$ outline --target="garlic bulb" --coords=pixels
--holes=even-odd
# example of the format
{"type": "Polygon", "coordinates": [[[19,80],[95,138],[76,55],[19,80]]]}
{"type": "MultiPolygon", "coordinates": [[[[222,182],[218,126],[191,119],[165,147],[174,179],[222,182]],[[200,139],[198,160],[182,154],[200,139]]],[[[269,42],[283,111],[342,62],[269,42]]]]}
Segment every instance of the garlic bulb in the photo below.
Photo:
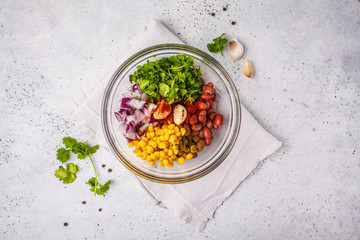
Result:
{"type": "Polygon", "coordinates": [[[230,55],[232,60],[235,61],[241,58],[242,54],[243,56],[244,49],[243,45],[235,39],[229,42],[230,46],[230,55]]]}
{"type": "Polygon", "coordinates": [[[252,78],[254,75],[254,69],[250,61],[248,60],[246,60],[243,66],[243,71],[245,75],[249,78],[252,78]]]}

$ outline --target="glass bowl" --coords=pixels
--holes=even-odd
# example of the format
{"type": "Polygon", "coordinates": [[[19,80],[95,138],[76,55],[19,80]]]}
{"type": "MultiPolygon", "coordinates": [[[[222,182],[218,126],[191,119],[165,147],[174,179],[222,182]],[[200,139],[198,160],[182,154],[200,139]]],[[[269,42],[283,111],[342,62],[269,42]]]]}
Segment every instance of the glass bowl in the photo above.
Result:
{"type": "Polygon", "coordinates": [[[178,44],[164,44],[150,47],[136,53],[126,60],[116,71],[111,78],[107,86],[103,97],[101,114],[102,120],[102,126],[106,140],[111,150],[118,159],[124,166],[137,175],[148,180],[161,183],[168,183],[172,184],[192,181],[204,176],[212,171],[223,162],[233,147],[239,132],[241,119],[241,111],[239,97],[235,86],[229,75],[221,65],[211,56],[198,49],[184,45],[178,44]],[[125,138],[119,128],[119,124],[113,113],[119,110],[122,93],[130,87],[129,75],[133,73],[138,65],[142,65],[148,61],[154,61],[154,55],[158,59],[183,53],[186,55],[194,58],[195,65],[200,66],[205,83],[212,82],[217,91],[217,99],[215,103],[215,111],[224,115],[224,123],[217,131],[212,130],[214,139],[211,145],[206,147],[200,152],[198,152],[198,157],[193,159],[187,159],[183,165],[175,161],[173,167],[159,166],[158,163],[152,166],[134,154],[133,149],[128,146],[125,138]]]}

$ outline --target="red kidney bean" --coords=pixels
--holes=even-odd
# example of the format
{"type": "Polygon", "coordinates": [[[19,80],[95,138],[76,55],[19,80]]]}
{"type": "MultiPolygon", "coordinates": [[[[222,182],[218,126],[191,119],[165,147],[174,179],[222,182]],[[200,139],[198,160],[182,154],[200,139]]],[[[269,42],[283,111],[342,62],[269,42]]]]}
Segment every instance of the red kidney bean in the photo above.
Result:
{"type": "Polygon", "coordinates": [[[196,108],[200,110],[206,110],[207,108],[207,104],[199,101],[196,101],[195,104],[196,108]]]}
{"type": "Polygon", "coordinates": [[[197,109],[195,106],[191,105],[190,104],[187,108],[188,114],[190,113],[191,114],[196,113],[197,109]]]}
{"type": "Polygon", "coordinates": [[[206,94],[204,94],[200,96],[201,99],[208,100],[212,99],[214,96],[215,95],[206,94]]]}
{"type": "Polygon", "coordinates": [[[207,127],[211,130],[213,127],[213,122],[211,120],[207,120],[206,124],[206,128],[207,127]]]}
{"type": "Polygon", "coordinates": [[[199,136],[200,138],[204,138],[204,135],[202,130],[199,131],[199,136]]]}
{"type": "Polygon", "coordinates": [[[211,144],[213,140],[213,136],[212,135],[209,139],[205,139],[205,145],[207,146],[211,145],[211,144]]]}
{"type": "Polygon", "coordinates": [[[189,122],[191,125],[195,125],[198,121],[197,115],[192,115],[190,118],[189,122]]]}
{"type": "Polygon", "coordinates": [[[203,122],[202,123],[203,128],[205,125],[206,127],[206,121],[205,121],[203,122]]]}
{"type": "Polygon", "coordinates": [[[213,104],[215,104],[213,100],[209,99],[211,100],[206,101],[210,104],[211,107],[215,105],[213,104]]]}
{"type": "Polygon", "coordinates": [[[205,145],[205,140],[204,139],[200,139],[198,143],[197,142],[197,147],[199,151],[202,151],[204,149],[205,145]]]}
{"type": "Polygon", "coordinates": [[[205,127],[201,130],[203,130],[205,140],[211,138],[212,136],[211,130],[209,128],[205,127]]]}
{"type": "Polygon", "coordinates": [[[216,94],[215,92],[213,99],[211,100],[216,101],[216,94]]]}
{"type": "Polygon", "coordinates": [[[214,124],[213,123],[213,127],[216,131],[219,127],[219,126],[214,124]]]}
{"type": "Polygon", "coordinates": [[[217,114],[214,120],[214,125],[221,126],[223,125],[223,115],[221,114],[217,114]]]}
{"type": "Polygon", "coordinates": [[[205,122],[206,121],[206,117],[207,113],[205,110],[204,110],[200,111],[200,112],[198,116],[198,120],[201,122],[205,122]]]}
{"type": "Polygon", "coordinates": [[[208,107],[207,108],[208,110],[211,106],[210,102],[207,102],[211,100],[208,100],[206,103],[208,107]]]}
{"type": "Polygon", "coordinates": [[[191,134],[191,130],[189,126],[190,125],[185,124],[184,127],[186,130],[186,132],[185,136],[189,136],[191,134]]]}
{"type": "Polygon", "coordinates": [[[208,86],[204,85],[203,88],[203,94],[209,94],[213,95],[216,91],[215,88],[208,86]]]}
{"type": "Polygon", "coordinates": [[[193,155],[192,159],[197,157],[198,156],[197,153],[193,153],[193,155]]]}
{"type": "Polygon", "coordinates": [[[194,131],[198,131],[201,130],[203,126],[201,125],[203,124],[199,123],[194,125],[190,128],[194,131]]]}
{"type": "Polygon", "coordinates": [[[214,107],[210,107],[208,111],[208,114],[210,114],[214,112],[214,110],[215,112],[214,107]]]}
{"type": "Polygon", "coordinates": [[[214,120],[217,114],[215,112],[211,112],[213,113],[210,113],[209,118],[210,120],[214,120]]]}
{"type": "Polygon", "coordinates": [[[207,85],[211,87],[213,87],[213,83],[211,82],[210,81],[207,85]]]}
{"type": "Polygon", "coordinates": [[[191,135],[194,136],[195,136],[199,135],[199,131],[192,131],[191,135]]]}

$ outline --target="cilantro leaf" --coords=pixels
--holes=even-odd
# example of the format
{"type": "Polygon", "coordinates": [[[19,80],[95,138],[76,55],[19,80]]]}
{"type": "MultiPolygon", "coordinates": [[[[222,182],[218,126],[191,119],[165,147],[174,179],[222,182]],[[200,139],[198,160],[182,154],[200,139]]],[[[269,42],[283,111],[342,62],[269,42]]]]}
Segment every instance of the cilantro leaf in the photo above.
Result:
{"type": "Polygon", "coordinates": [[[95,177],[91,177],[86,184],[87,184],[91,187],[90,190],[96,194],[99,195],[104,195],[104,194],[109,188],[109,186],[111,182],[111,180],[107,181],[104,185],[99,183],[95,177]]]}
{"type": "Polygon", "coordinates": [[[84,159],[90,155],[90,147],[88,147],[85,143],[81,142],[76,144],[75,144],[72,149],[72,152],[75,154],[77,154],[77,158],[80,159],[84,159]]]}
{"type": "Polygon", "coordinates": [[[154,57],[155,61],[149,61],[141,66],[137,66],[137,70],[133,74],[129,76],[130,83],[135,82],[140,89],[152,99],[158,101],[162,98],[165,98],[170,105],[175,101],[182,100],[189,101],[193,101],[202,94],[201,88],[202,86],[201,77],[202,73],[199,66],[195,66],[194,58],[186,56],[185,54],[178,54],[177,56],[165,57],[158,60],[154,57]]]}
{"type": "Polygon", "coordinates": [[[77,142],[76,140],[70,137],[64,137],[63,140],[63,142],[66,148],[72,148],[77,142]]]}
{"type": "MultiPolygon", "coordinates": [[[[98,183],[97,177],[97,173],[96,168],[90,154],[96,153],[99,148],[99,145],[89,146],[83,142],[77,142],[74,138],[68,137],[63,137],[63,142],[66,148],[61,148],[57,150],[57,159],[63,163],[67,161],[69,157],[70,152],[77,154],[77,159],[84,159],[88,157],[90,160],[94,169],[95,174],[95,178],[92,178],[86,183],[92,186],[91,191],[93,191],[95,195],[102,195],[109,189],[110,181],[103,185],[98,183]]],[[[61,180],[65,184],[71,183],[76,180],[76,175],[75,175],[78,170],[78,166],[72,163],[66,164],[66,168],[60,167],[55,172],[55,176],[61,180]]]]}
{"type": "Polygon", "coordinates": [[[68,150],[64,148],[61,148],[57,150],[57,154],[56,155],[57,159],[63,163],[67,161],[69,158],[70,150],[68,150]]]}
{"type": "Polygon", "coordinates": [[[67,164],[66,169],[60,166],[58,170],[55,171],[55,176],[65,184],[67,184],[71,183],[75,181],[76,177],[75,173],[78,171],[78,166],[72,163],[68,163],[70,164],[67,164]]]}
{"type": "Polygon", "coordinates": [[[70,163],[66,165],[66,170],[71,173],[74,174],[78,172],[78,166],[72,163],[70,163]]]}
{"type": "Polygon", "coordinates": [[[226,34],[224,32],[222,35],[212,40],[214,42],[212,43],[207,44],[207,47],[210,52],[216,53],[220,51],[220,52],[223,57],[222,49],[223,51],[224,45],[229,41],[225,38],[221,38],[226,34]]]}
{"type": "Polygon", "coordinates": [[[89,152],[90,154],[97,153],[95,152],[99,149],[99,145],[96,145],[89,148],[89,152]]]}

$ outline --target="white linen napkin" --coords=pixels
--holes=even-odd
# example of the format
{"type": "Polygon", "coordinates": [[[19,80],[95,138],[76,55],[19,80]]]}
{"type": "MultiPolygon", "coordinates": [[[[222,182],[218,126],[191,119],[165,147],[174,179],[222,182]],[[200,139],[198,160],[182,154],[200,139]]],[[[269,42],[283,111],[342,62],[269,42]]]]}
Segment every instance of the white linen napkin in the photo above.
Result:
{"type": "MultiPolygon", "coordinates": [[[[157,204],[170,210],[173,214],[191,224],[200,231],[204,229],[206,223],[213,215],[216,209],[256,167],[261,161],[280,147],[281,143],[264,129],[260,125],[242,105],[242,119],[240,132],[232,151],[219,167],[207,175],[197,180],[188,183],[178,184],[161,184],[153,182],[140,178],[129,172],[137,178],[145,190],[156,200],[157,204]]],[[[103,135],[100,118],[101,102],[105,86],[117,68],[123,61],[136,52],[149,46],[164,43],[183,43],[178,38],[159,22],[155,20],[147,25],[143,30],[132,38],[123,49],[119,51],[116,62],[110,62],[99,71],[99,74],[87,82],[83,87],[80,94],[78,94],[72,98],[73,115],[79,122],[88,135],[96,140],[101,144],[106,145],[103,135]]]]}

